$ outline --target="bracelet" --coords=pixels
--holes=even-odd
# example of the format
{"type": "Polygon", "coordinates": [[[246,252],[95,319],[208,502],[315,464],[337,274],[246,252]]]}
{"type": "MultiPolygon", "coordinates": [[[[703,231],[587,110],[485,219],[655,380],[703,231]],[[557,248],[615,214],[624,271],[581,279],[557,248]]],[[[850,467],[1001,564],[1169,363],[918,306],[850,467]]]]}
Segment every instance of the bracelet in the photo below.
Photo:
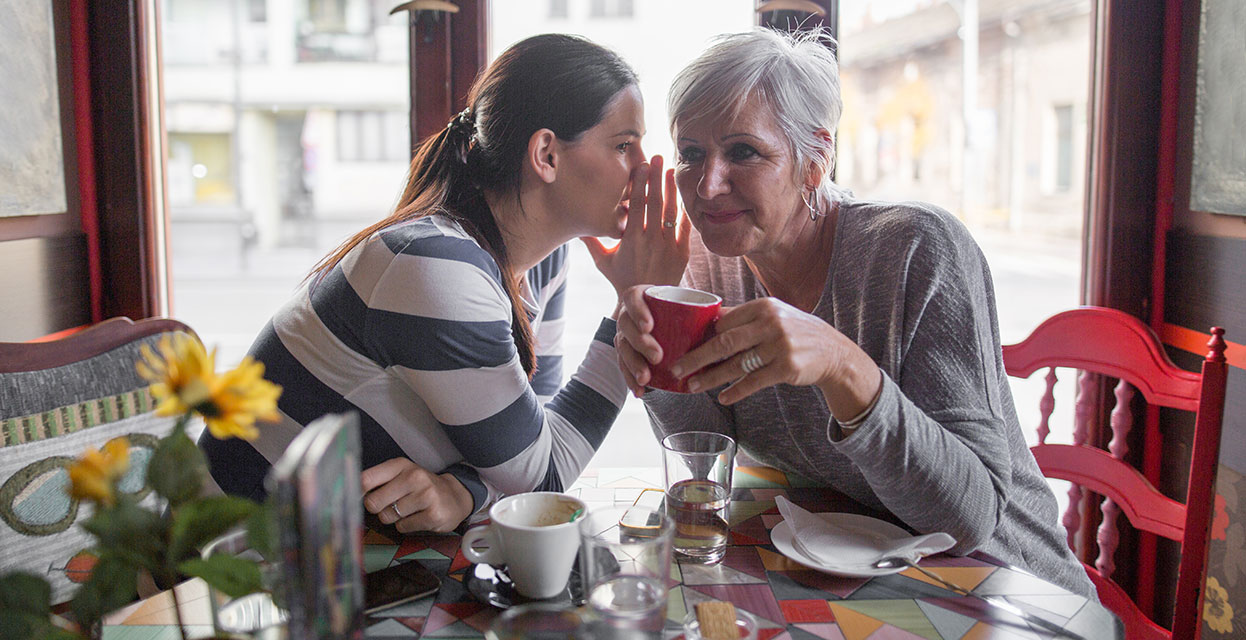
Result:
{"type": "Polygon", "coordinates": [[[862,410],[859,414],[849,420],[839,421],[841,429],[855,429],[868,418],[877,404],[881,395],[883,386],[880,380],[880,385],[874,396],[866,408],[862,410]]]}

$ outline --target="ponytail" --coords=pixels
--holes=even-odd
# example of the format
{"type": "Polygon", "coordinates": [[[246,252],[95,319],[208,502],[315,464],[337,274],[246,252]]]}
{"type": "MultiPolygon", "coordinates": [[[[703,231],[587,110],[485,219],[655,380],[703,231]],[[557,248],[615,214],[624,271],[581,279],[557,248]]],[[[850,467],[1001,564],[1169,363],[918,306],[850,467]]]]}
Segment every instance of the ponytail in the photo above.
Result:
{"type": "Polygon", "coordinates": [[[512,308],[512,333],[521,365],[531,380],[536,367],[535,347],[530,322],[520,294],[519,279],[512,271],[502,233],[484,195],[485,191],[519,194],[523,160],[531,134],[546,127],[561,140],[573,141],[601,120],[610,101],[625,88],[638,82],[634,71],[616,54],[581,37],[558,34],[547,34],[530,37],[508,48],[477,78],[467,97],[468,108],[456,116],[443,130],[420,143],[408,171],[406,186],[393,213],[352,236],[314,267],[310,277],[323,277],[352,250],[378,231],[401,222],[438,213],[456,220],[496,261],[512,308]]]}

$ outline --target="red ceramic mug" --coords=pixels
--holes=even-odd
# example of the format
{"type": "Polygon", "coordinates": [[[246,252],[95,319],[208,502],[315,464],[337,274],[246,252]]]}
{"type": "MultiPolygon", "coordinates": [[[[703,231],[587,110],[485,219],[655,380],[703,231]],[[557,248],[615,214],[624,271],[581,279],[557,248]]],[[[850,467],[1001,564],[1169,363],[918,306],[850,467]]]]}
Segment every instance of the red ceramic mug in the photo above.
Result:
{"type": "Polygon", "coordinates": [[[649,386],[660,389],[687,394],[686,383],[670,374],[670,369],[674,363],[690,350],[700,345],[714,335],[714,325],[719,315],[722,301],[719,296],[699,290],[675,286],[653,286],[644,291],[644,298],[654,320],[652,334],[662,348],[663,358],[659,364],[650,366],[651,376],[649,386]]]}

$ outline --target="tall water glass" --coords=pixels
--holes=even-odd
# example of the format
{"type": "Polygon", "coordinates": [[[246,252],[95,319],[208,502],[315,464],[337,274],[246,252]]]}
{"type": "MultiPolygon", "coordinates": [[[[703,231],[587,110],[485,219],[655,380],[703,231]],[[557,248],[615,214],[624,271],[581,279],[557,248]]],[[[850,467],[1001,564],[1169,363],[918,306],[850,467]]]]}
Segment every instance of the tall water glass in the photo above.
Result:
{"type": "Polygon", "coordinates": [[[668,435],[662,441],[666,513],[675,521],[674,553],[679,561],[700,564],[715,564],[721,561],[726,551],[729,529],[728,517],[736,444],[732,438],[721,433],[701,431],[690,431],[668,435]]]}
{"type": "Polygon", "coordinates": [[[605,640],[661,639],[666,617],[668,588],[672,559],[673,522],[661,511],[643,506],[597,508],[580,521],[582,579],[586,589],[588,606],[594,614],[589,637],[605,640]]]}

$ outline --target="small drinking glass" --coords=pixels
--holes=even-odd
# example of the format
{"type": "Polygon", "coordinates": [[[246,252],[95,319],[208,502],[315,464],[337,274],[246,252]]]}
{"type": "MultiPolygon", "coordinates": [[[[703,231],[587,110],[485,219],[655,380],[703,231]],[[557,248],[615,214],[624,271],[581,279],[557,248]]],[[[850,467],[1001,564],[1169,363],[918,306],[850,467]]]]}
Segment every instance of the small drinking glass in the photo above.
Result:
{"type": "Polygon", "coordinates": [[[595,618],[591,621],[588,637],[603,640],[629,638],[661,638],[666,618],[668,587],[672,558],[673,522],[659,510],[636,506],[598,508],[581,520],[579,528],[581,537],[581,572],[587,595],[587,603],[595,618]]]}
{"type": "Polygon", "coordinates": [[[668,435],[662,441],[666,513],[675,521],[674,554],[682,562],[711,565],[720,562],[725,554],[729,531],[728,511],[730,500],[736,443],[732,438],[721,433],[701,431],[690,431],[668,435]]]}
{"type": "MultiPolygon", "coordinates": [[[[254,593],[238,598],[230,598],[209,585],[209,601],[214,628],[233,637],[244,637],[259,640],[285,640],[288,636],[287,622],[289,616],[287,611],[277,606],[273,599],[273,595],[267,592],[254,593]]],[[[269,588],[281,589],[280,568],[264,562],[257,552],[247,548],[246,530],[235,530],[216,539],[204,547],[201,555],[206,559],[217,553],[227,553],[248,559],[259,561],[262,581],[269,588]]]]}
{"type": "Polygon", "coordinates": [[[585,634],[583,619],[578,612],[567,604],[547,603],[530,603],[509,608],[499,615],[485,634],[487,640],[579,640],[590,637],[585,634]]]}

